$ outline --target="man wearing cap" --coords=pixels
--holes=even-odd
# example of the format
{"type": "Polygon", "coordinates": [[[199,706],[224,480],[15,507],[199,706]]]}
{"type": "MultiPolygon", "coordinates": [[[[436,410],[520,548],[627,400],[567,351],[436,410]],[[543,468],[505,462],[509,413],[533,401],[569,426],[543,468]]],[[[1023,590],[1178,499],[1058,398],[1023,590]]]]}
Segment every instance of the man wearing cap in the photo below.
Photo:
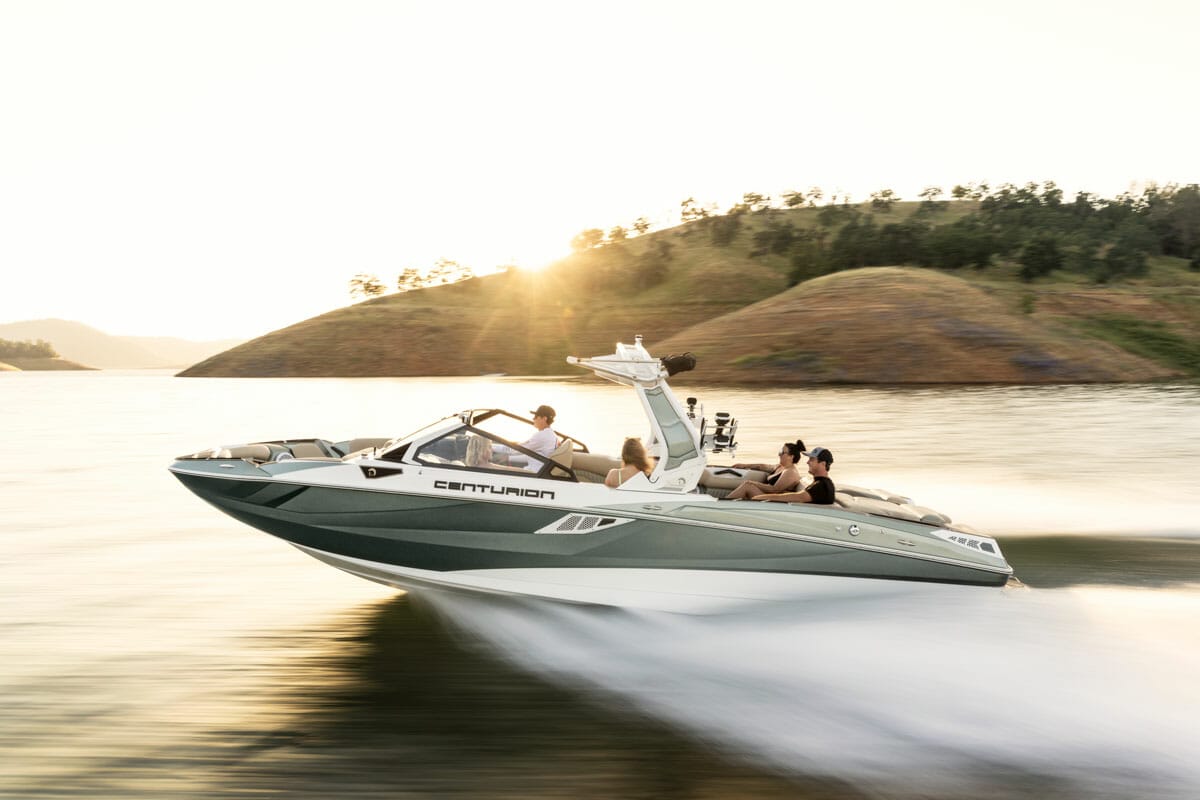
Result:
{"type": "Polygon", "coordinates": [[[533,423],[537,431],[520,446],[547,457],[553,452],[558,443],[558,437],[551,427],[555,418],[555,412],[553,408],[544,404],[530,412],[533,417],[533,423]]]}
{"type": "Polygon", "coordinates": [[[835,486],[828,474],[833,462],[832,452],[822,447],[815,447],[801,454],[807,457],[808,472],[814,479],[805,491],[771,494],[763,493],[751,499],[758,501],[775,502],[807,503],[829,505],[833,504],[835,499],[835,486]]]}
{"type": "MultiPolygon", "coordinates": [[[[549,457],[558,445],[558,437],[551,427],[555,417],[555,412],[553,408],[543,404],[535,410],[530,412],[533,417],[533,424],[537,431],[519,446],[545,457],[549,457]]],[[[502,445],[496,445],[493,451],[512,456],[516,451],[502,445]]],[[[523,461],[527,459],[519,459],[523,461]]]]}

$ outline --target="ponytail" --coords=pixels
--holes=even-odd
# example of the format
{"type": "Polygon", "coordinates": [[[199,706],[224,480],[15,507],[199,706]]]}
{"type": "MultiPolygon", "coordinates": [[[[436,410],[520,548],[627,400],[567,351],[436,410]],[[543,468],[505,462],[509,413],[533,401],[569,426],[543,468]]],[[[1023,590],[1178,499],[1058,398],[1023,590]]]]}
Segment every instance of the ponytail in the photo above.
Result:
{"type": "Polygon", "coordinates": [[[794,463],[799,463],[802,455],[806,449],[802,439],[799,439],[794,442],[788,442],[784,443],[784,447],[792,457],[794,463]]]}

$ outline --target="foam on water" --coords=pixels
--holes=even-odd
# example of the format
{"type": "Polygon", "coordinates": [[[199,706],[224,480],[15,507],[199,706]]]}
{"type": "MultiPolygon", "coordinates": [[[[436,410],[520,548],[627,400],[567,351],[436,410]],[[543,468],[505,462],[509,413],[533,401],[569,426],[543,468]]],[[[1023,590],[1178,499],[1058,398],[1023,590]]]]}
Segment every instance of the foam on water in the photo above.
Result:
{"type": "Polygon", "coordinates": [[[1193,623],[1200,613],[1200,586],[1168,592],[1091,587],[1066,590],[982,590],[960,587],[914,586],[910,592],[832,601],[811,600],[734,616],[702,617],[620,611],[438,593],[423,597],[454,623],[521,666],[630,705],[633,709],[665,720],[729,753],[788,772],[831,777],[872,793],[931,796],[1014,796],[1053,786],[1058,796],[1200,797],[1200,687],[1194,677],[1200,667],[1200,634],[1193,623]]]}

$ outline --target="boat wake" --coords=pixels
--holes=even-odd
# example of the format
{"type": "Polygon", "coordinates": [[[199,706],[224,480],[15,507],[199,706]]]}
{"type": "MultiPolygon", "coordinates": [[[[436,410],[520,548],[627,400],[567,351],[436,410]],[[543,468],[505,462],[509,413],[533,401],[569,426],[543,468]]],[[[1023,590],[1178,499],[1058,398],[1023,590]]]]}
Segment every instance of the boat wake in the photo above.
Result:
{"type": "Polygon", "coordinates": [[[1200,636],[1191,622],[1200,612],[1200,587],[1162,592],[1117,588],[982,591],[963,587],[906,585],[903,592],[804,601],[727,616],[701,617],[572,606],[537,601],[435,592],[421,594],[440,614],[521,667],[668,722],[733,757],[750,759],[770,769],[850,783],[867,793],[892,795],[1013,797],[1023,795],[1196,797],[1200,792],[1200,737],[1195,736],[1195,716],[1199,703],[1200,636]]]}

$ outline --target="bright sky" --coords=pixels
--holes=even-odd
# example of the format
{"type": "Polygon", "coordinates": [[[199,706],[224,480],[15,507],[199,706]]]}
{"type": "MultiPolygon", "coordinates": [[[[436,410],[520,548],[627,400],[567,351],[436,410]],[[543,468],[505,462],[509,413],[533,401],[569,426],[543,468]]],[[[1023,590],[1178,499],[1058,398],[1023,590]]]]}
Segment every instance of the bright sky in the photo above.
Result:
{"type": "Polygon", "coordinates": [[[774,195],[815,185],[861,198],[885,187],[910,200],[923,186],[1056,180],[1068,193],[1081,188],[1110,197],[1144,181],[1200,183],[1198,3],[1160,0],[1012,0],[998,5],[951,0],[765,1],[444,2],[0,0],[0,322],[51,317],[77,320],[114,334],[171,335],[197,339],[256,336],[349,303],[347,282],[356,272],[374,273],[390,285],[405,266],[426,267],[443,256],[485,272],[504,262],[533,267],[568,253],[571,236],[586,228],[627,225],[642,215],[665,227],[686,196],[727,207],[749,191],[774,195]]]}

